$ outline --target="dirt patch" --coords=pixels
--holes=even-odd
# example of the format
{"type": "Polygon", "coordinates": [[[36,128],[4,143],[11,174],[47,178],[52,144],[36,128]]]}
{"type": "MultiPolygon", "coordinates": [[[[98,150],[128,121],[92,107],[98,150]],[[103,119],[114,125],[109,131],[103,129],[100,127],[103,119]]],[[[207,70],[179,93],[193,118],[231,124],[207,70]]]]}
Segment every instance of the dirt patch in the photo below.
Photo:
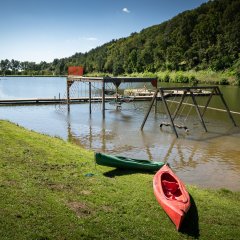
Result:
{"type": "Polygon", "coordinates": [[[102,207],[103,211],[108,212],[112,212],[112,208],[109,206],[103,205],[102,207]]]}
{"type": "Polygon", "coordinates": [[[15,180],[8,180],[4,182],[6,186],[17,186],[20,184],[15,180]]]}
{"type": "Polygon", "coordinates": [[[82,195],[90,195],[92,192],[88,190],[84,190],[80,192],[82,195]]]}
{"type": "Polygon", "coordinates": [[[91,214],[90,208],[84,203],[78,202],[68,202],[67,205],[71,210],[75,212],[78,217],[85,217],[91,214]]]}
{"type": "Polygon", "coordinates": [[[53,190],[58,190],[59,191],[64,190],[71,189],[71,186],[67,184],[68,185],[57,183],[49,183],[47,184],[50,189],[53,190]]]}

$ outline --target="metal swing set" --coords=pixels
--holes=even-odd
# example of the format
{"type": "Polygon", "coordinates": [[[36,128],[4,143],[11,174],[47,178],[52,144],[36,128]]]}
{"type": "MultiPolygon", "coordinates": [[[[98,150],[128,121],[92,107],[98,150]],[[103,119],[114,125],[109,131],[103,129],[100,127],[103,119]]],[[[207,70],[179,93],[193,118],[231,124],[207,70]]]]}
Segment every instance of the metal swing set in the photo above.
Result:
{"type": "MultiPolygon", "coordinates": [[[[229,108],[218,86],[194,86],[190,87],[175,87],[157,88],[151,101],[151,103],[142,123],[141,130],[143,130],[145,124],[151,110],[154,104],[157,100],[161,100],[163,103],[166,115],[168,116],[169,122],[164,122],[160,123],[160,127],[166,126],[170,125],[177,138],[178,134],[176,128],[182,128],[188,131],[187,126],[177,124],[174,122],[177,118],[177,116],[182,105],[187,105],[195,108],[196,111],[201,124],[205,131],[207,133],[207,128],[203,118],[206,111],[213,96],[219,96],[226,110],[226,111],[234,126],[237,126],[229,108]],[[200,95],[201,96],[209,96],[205,105],[206,106],[201,106],[197,104],[196,97],[200,95]],[[173,114],[171,114],[169,106],[167,102],[176,103],[177,105],[173,114]],[[181,96],[180,101],[170,100],[166,99],[173,96],[181,96]],[[193,104],[187,103],[183,101],[187,97],[191,97],[193,104]],[[203,108],[202,112],[199,108],[203,108]]],[[[190,109],[187,115],[188,116],[191,110],[190,109]]],[[[220,110],[219,108],[214,110],[220,110]]]]}

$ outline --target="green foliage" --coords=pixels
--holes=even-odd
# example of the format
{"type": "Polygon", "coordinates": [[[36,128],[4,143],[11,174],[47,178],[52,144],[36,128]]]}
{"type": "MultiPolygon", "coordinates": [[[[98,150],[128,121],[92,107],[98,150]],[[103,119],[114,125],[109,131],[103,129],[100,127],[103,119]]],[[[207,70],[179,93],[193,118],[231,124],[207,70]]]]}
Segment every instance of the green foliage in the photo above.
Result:
{"type": "MultiPolygon", "coordinates": [[[[236,76],[236,66],[232,71],[224,72],[217,72],[210,70],[206,70],[196,71],[192,70],[188,71],[162,71],[153,73],[153,77],[156,77],[161,82],[182,83],[192,85],[197,85],[198,83],[203,84],[212,84],[219,85],[217,84],[234,85],[238,85],[239,83],[236,76]]],[[[135,77],[140,77],[144,75],[142,74],[136,73],[129,75],[135,77]]]]}
{"type": "Polygon", "coordinates": [[[176,74],[175,77],[174,82],[179,83],[188,83],[189,81],[189,80],[188,76],[185,76],[181,74],[176,74]]]}
{"type": "Polygon", "coordinates": [[[166,72],[159,72],[158,71],[157,76],[159,80],[159,81],[164,82],[170,82],[171,79],[168,71],[166,72]]]}
{"type": "Polygon", "coordinates": [[[240,59],[238,59],[231,68],[230,71],[231,69],[231,74],[236,77],[236,85],[240,85],[240,59]]]}
{"type": "Polygon", "coordinates": [[[222,85],[229,85],[229,83],[227,79],[226,78],[222,78],[221,80],[220,78],[219,84],[222,85]]]}
{"type": "Polygon", "coordinates": [[[191,75],[189,79],[189,83],[193,84],[191,85],[193,86],[197,85],[199,81],[196,77],[197,76],[191,75]]]}

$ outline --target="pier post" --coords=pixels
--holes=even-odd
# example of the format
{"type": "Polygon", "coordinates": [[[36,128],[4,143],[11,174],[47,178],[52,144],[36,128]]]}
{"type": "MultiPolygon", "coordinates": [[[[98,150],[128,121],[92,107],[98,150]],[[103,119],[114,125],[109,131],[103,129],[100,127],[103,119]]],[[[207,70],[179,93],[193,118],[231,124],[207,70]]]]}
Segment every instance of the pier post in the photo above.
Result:
{"type": "Polygon", "coordinates": [[[91,102],[92,102],[91,95],[92,95],[91,92],[91,82],[89,82],[89,112],[91,116],[92,111],[91,102]]]}
{"type": "Polygon", "coordinates": [[[68,80],[67,81],[67,108],[69,113],[70,109],[70,92],[69,94],[70,86],[71,86],[68,80]]]}
{"type": "Polygon", "coordinates": [[[103,77],[102,84],[102,116],[104,120],[105,117],[105,81],[103,77]]]}

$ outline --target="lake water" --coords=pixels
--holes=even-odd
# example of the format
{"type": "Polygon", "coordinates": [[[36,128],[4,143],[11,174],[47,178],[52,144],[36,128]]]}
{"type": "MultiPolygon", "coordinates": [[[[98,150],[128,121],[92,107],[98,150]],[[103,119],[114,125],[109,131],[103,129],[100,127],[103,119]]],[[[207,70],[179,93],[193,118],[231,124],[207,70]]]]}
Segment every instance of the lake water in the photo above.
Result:
{"type": "MultiPolygon", "coordinates": [[[[89,104],[72,104],[69,114],[64,106],[52,105],[26,106],[0,106],[0,118],[9,120],[30,129],[53,136],[57,136],[92,150],[138,158],[168,162],[173,169],[184,182],[210,188],[227,188],[233,190],[240,190],[240,129],[233,126],[226,113],[208,110],[204,117],[208,131],[205,133],[193,108],[186,107],[181,110],[182,116],[176,119],[177,123],[186,125],[189,129],[189,134],[178,128],[179,138],[177,139],[169,127],[159,128],[159,124],[167,119],[163,109],[162,103],[158,103],[158,111],[155,115],[152,110],[143,131],[139,130],[150,103],[146,101],[123,104],[121,111],[115,109],[114,105],[106,104],[107,109],[105,120],[102,120],[101,105],[97,103],[92,105],[92,115],[89,114],[89,104]]],[[[23,78],[10,78],[0,77],[0,99],[25,98],[43,98],[48,97],[52,98],[65,95],[66,83],[66,78],[23,78]]],[[[240,87],[222,86],[221,89],[231,111],[240,112],[240,87]]],[[[87,95],[87,86],[83,84],[74,87],[73,96],[87,95]]],[[[214,96],[210,106],[224,108],[218,96],[214,96]]],[[[207,97],[196,98],[199,104],[205,104],[207,97]]],[[[233,115],[236,122],[240,127],[240,115],[233,115]]],[[[96,94],[100,91],[96,84],[95,89],[96,94]]],[[[122,88],[128,88],[133,86],[121,85],[122,88]]],[[[174,105],[168,104],[174,110],[174,105]]]]}

